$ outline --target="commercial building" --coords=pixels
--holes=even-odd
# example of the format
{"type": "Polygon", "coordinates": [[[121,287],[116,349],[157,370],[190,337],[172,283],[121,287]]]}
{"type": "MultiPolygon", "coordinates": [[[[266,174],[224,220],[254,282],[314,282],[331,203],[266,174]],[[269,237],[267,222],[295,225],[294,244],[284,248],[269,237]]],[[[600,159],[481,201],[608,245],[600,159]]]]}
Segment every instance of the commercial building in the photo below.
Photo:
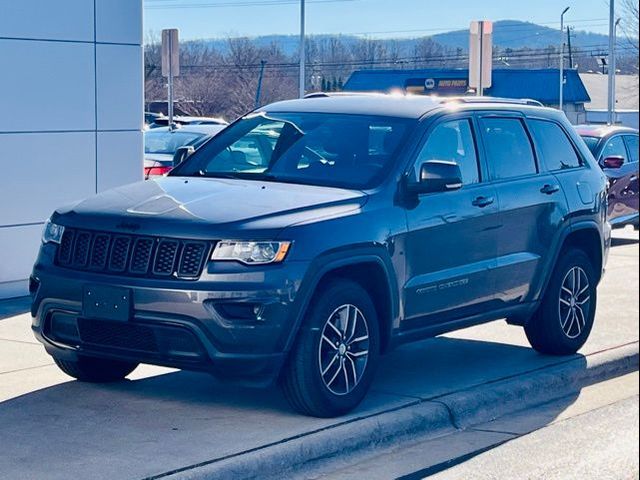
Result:
{"type": "MultiPolygon", "coordinates": [[[[360,70],[353,73],[344,85],[344,91],[385,91],[400,90],[413,93],[445,95],[464,95],[469,89],[468,80],[469,74],[467,69],[420,69],[416,70],[360,70]]],[[[509,98],[526,98],[536,100],[547,106],[559,107],[559,69],[495,69],[492,73],[492,85],[483,92],[489,96],[509,98]]],[[[590,97],[576,70],[564,70],[565,81],[563,95],[563,109],[572,123],[584,123],[586,119],[585,104],[590,101],[590,97]]]]}
{"type": "Polygon", "coordinates": [[[141,179],[143,146],[142,0],[0,0],[0,103],[2,110],[0,117],[0,298],[26,294],[28,277],[39,246],[43,223],[55,208],[115,186],[141,179]]]}
{"type": "MultiPolygon", "coordinates": [[[[623,75],[617,74],[615,81],[616,98],[615,113],[615,123],[634,128],[639,128],[639,100],[638,75],[623,75]]],[[[608,120],[608,76],[598,73],[581,73],[580,77],[588,91],[592,101],[586,107],[586,122],[592,124],[606,124],[608,120]]]]}

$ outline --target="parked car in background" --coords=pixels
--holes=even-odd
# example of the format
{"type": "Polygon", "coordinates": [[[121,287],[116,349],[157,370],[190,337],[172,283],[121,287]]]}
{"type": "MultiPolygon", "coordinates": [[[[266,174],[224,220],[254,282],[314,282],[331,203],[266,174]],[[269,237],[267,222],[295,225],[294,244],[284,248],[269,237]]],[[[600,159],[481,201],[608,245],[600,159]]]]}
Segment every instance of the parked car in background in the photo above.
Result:
{"type": "Polygon", "coordinates": [[[190,146],[197,148],[220,131],[225,128],[225,125],[214,124],[216,125],[189,125],[176,128],[162,127],[154,128],[144,132],[144,175],[146,180],[152,176],[157,176],[164,175],[173,168],[173,158],[179,147],[190,146]]]}
{"type": "Polygon", "coordinates": [[[158,124],[155,122],[164,118],[164,115],[160,113],[150,112],[144,112],[144,129],[147,130],[152,128],[156,128],[162,126],[158,124]]]}
{"type": "MultiPolygon", "coordinates": [[[[173,123],[177,125],[226,125],[229,123],[221,118],[207,117],[185,116],[173,116],[173,123]]],[[[155,119],[155,126],[168,126],[169,120],[167,116],[163,116],[155,119]]]]}
{"type": "Polygon", "coordinates": [[[261,386],[279,380],[290,404],[300,412],[321,417],[340,415],[352,410],[365,396],[384,353],[398,345],[498,319],[523,326],[531,347],[546,354],[571,355],[585,343],[593,326],[597,291],[610,246],[610,227],[606,220],[606,177],[562,112],[513,100],[480,98],[441,99],[424,96],[329,96],[272,103],[240,119],[209,140],[164,177],[122,186],[57,210],[47,222],[31,279],[33,330],[62,371],[82,381],[103,382],[124,379],[140,362],[204,371],[261,386]]]}
{"type": "Polygon", "coordinates": [[[608,197],[608,218],[613,227],[623,227],[630,224],[638,229],[639,211],[639,185],[638,181],[639,161],[639,135],[637,130],[628,127],[595,125],[580,125],[575,127],[578,133],[583,139],[605,173],[610,183],[608,197]]]}

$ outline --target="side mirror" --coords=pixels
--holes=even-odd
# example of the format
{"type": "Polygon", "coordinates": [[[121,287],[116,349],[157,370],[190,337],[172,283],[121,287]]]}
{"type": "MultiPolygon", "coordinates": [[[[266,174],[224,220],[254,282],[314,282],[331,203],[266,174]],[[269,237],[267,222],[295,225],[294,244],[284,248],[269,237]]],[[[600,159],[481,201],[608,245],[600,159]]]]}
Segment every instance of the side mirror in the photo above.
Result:
{"type": "Polygon", "coordinates": [[[416,194],[427,193],[442,192],[460,189],[463,184],[461,171],[459,167],[456,163],[447,161],[433,160],[422,163],[420,167],[419,181],[408,185],[409,191],[416,194]]]}
{"type": "Polygon", "coordinates": [[[614,156],[609,156],[603,159],[602,164],[603,168],[614,169],[616,169],[621,168],[624,163],[624,157],[619,155],[612,155],[614,156]]]}
{"type": "Polygon", "coordinates": [[[180,146],[176,151],[173,158],[173,165],[174,167],[178,165],[188,158],[195,150],[194,146],[180,146]]]}

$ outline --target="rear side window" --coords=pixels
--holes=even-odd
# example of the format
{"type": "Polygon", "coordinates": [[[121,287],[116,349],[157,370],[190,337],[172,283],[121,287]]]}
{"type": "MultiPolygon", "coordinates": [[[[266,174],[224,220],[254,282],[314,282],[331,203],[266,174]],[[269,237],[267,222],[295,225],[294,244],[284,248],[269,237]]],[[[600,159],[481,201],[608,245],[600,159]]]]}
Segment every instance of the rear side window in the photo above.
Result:
{"type": "Polygon", "coordinates": [[[521,120],[512,118],[481,118],[482,133],[489,164],[491,168],[493,180],[504,179],[537,173],[535,159],[529,138],[521,120]]]}
{"type": "Polygon", "coordinates": [[[638,135],[627,135],[624,137],[629,153],[629,162],[639,162],[639,139],[638,135]]]}
{"type": "Polygon", "coordinates": [[[418,178],[420,166],[425,162],[431,160],[441,160],[457,163],[461,170],[463,183],[465,185],[477,183],[480,181],[474,140],[469,119],[444,122],[437,126],[430,134],[419,154],[415,166],[415,173],[418,178]]]}
{"type": "Polygon", "coordinates": [[[578,167],[582,164],[572,144],[565,133],[559,125],[548,121],[538,120],[529,120],[529,124],[537,146],[547,169],[551,171],[562,170],[578,167]]]}

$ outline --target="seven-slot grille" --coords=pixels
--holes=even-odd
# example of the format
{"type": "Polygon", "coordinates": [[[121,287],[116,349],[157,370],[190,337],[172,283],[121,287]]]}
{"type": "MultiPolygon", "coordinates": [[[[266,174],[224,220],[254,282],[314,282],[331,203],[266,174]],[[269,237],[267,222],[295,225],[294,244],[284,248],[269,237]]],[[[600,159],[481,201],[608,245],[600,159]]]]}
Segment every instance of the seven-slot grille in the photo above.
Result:
{"type": "Polygon", "coordinates": [[[210,251],[211,243],[203,241],[154,237],[102,232],[66,228],[57,251],[56,262],[59,266],[75,269],[115,274],[123,273],[144,276],[190,279],[197,278],[200,274],[210,251]]]}

